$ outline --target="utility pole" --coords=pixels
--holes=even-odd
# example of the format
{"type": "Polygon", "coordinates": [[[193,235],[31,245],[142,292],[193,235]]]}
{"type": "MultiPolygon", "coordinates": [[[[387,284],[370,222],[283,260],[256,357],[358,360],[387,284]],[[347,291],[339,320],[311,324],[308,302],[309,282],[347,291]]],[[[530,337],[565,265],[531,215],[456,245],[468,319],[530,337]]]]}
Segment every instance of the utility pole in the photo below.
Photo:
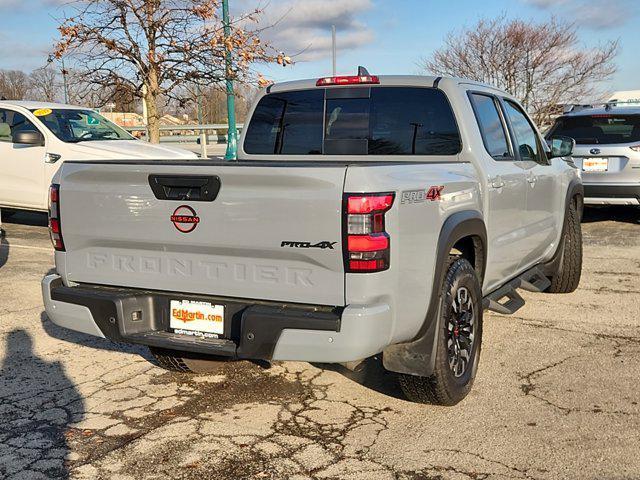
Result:
{"type": "Polygon", "coordinates": [[[336,76],[337,67],[336,66],[337,57],[336,44],[336,28],[335,24],[333,25],[332,26],[332,68],[333,76],[336,76]]]}
{"type": "MultiPolygon", "coordinates": [[[[232,52],[227,43],[225,58],[226,68],[225,72],[226,82],[227,105],[228,115],[227,147],[225,160],[235,160],[237,157],[237,132],[235,114],[235,101],[232,76],[232,52]]],[[[222,0],[223,17],[224,33],[225,39],[229,38],[231,34],[231,29],[229,17],[229,13],[228,0],[222,0]]]]}
{"type": "MultiPolygon", "coordinates": [[[[203,122],[203,117],[202,100],[201,87],[198,82],[196,85],[197,105],[197,109],[198,123],[202,128],[203,122]]],[[[201,158],[205,159],[208,158],[207,147],[207,134],[205,130],[201,130],[200,133],[201,158]]]]}

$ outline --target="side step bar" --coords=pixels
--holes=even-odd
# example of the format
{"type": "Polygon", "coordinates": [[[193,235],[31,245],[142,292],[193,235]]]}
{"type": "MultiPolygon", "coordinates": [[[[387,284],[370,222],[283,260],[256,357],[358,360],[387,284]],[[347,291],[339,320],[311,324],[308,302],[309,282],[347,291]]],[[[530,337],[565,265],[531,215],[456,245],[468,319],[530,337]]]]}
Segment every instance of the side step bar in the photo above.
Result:
{"type": "Polygon", "coordinates": [[[523,289],[532,292],[542,293],[552,284],[549,280],[538,267],[534,267],[509,282],[497,290],[486,296],[483,300],[483,307],[488,310],[507,315],[513,314],[523,306],[525,302],[521,295],[517,291],[517,289],[523,289]]]}

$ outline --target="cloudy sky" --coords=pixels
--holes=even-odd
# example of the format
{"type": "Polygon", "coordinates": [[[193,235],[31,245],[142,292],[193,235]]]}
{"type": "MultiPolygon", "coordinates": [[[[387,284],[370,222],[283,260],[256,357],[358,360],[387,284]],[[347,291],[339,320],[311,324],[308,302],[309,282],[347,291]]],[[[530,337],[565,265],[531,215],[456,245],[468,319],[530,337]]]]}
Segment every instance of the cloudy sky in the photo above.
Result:
{"type": "MultiPolygon", "coordinates": [[[[261,25],[276,24],[268,32],[269,41],[287,53],[296,54],[296,65],[290,68],[272,67],[258,68],[269,77],[277,81],[326,75],[331,71],[331,25],[335,23],[338,33],[338,71],[346,73],[355,72],[357,65],[365,65],[372,73],[385,74],[418,73],[417,62],[440,46],[447,32],[472,25],[481,17],[489,18],[502,14],[512,18],[544,20],[554,15],[561,19],[578,23],[581,42],[590,47],[611,40],[620,39],[622,50],[617,60],[619,71],[610,83],[610,89],[640,89],[640,62],[636,59],[640,43],[637,27],[640,16],[640,0],[475,0],[264,0],[229,0],[234,13],[266,4],[266,13],[261,25]]],[[[67,0],[0,0],[0,68],[17,68],[28,70],[42,65],[55,38],[56,19],[62,15],[60,8],[67,0]]]]}

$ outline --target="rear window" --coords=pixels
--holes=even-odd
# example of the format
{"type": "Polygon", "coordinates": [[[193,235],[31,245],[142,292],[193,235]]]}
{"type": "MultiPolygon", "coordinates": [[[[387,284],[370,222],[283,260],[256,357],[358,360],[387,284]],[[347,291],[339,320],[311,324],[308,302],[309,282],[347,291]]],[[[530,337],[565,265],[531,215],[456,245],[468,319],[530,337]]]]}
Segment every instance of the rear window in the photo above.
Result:
{"type": "Polygon", "coordinates": [[[461,141],[453,112],[443,91],[429,88],[391,87],[317,89],[269,94],[262,98],[256,108],[248,127],[244,144],[244,151],[250,154],[275,155],[453,155],[460,152],[461,141]]]}
{"type": "Polygon", "coordinates": [[[486,95],[473,93],[472,96],[474,108],[477,119],[483,138],[486,148],[490,155],[496,159],[501,159],[512,158],[506,134],[502,120],[498,111],[498,107],[493,97],[486,95]]]}
{"type": "Polygon", "coordinates": [[[562,135],[574,138],[577,144],[620,144],[636,142],[640,141],[640,115],[626,115],[602,114],[588,116],[560,117],[548,135],[562,135]]]}

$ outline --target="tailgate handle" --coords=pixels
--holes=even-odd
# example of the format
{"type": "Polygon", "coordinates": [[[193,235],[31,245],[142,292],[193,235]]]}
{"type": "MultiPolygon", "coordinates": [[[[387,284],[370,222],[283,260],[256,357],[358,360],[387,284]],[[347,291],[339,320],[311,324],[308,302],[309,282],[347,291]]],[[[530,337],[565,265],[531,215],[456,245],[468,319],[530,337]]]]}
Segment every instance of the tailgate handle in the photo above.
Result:
{"type": "Polygon", "coordinates": [[[218,176],[202,176],[186,175],[182,176],[162,175],[149,175],[148,179],[151,188],[156,198],[160,200],[196,201],[211,202],[215,200],[222,185],[218,176]]]}

